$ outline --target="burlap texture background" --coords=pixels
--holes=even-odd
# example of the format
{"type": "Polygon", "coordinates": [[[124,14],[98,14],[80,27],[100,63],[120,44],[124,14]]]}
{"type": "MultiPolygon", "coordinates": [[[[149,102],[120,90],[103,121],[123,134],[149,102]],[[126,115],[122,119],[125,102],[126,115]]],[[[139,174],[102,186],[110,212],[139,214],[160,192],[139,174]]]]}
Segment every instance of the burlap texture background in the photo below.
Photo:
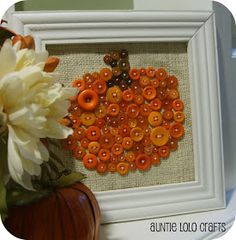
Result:
{"type": "Polygon", "coordinates": [[[143,67],[152,66],[156,68],[163,67],[171,74],[175,75],[179,80],[179,86],[180,96],[185,104],[184,112],[186,116],[185,125],[185,136],[179,143],[179,147],[177,151],[171,153],[169,158],[162,161],[160,165],[152,168],[146,172],[132,172],[125,176],[121,176],[117,173],[112,174],[100,175],[95,171],[89,171],[84,168],[82,163],[73,159],[68,152],[63,152],[62,156],[67,164],[72,168],[85,173],[87,177],[84,183],[94,191],[103,191],[120,189],[155,185],[187,182],[195,180],[192,136],[191,115],[190,89],[189,84],[188,64],[187,53],[187,45],[184,43],[125,43],[113,44],[108,43],[104,44],[85,44],[63,45],[51,45],[47,47],[49,54],[60,58],[60,64],[57,70],[61,75],[60,81],[67,86],[71,86],[71,81],[87,72],[97,71],[104,66],[103,59],[104,54],[114,49],[126,48],[129,52],[131,67],[143,67]]]}

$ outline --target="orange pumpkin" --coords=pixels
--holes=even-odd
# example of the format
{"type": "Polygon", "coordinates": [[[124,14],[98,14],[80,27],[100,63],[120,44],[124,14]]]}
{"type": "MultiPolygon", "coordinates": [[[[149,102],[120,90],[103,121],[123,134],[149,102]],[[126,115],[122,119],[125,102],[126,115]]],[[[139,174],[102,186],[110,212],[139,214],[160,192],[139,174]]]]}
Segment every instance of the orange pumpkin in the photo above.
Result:
{"type": "Polygon", "coordinates": [[[69,187],[61,188],[57,188],[50,196],[30,205],[12,207],[9,211],[9,213],[4,223],[7,230],[16,237],[28,240],[66,240],[64,239],[73,240],[99,240],[100,210],[95,197],[91,191],[82,183],[77,183],[69,187]]]}

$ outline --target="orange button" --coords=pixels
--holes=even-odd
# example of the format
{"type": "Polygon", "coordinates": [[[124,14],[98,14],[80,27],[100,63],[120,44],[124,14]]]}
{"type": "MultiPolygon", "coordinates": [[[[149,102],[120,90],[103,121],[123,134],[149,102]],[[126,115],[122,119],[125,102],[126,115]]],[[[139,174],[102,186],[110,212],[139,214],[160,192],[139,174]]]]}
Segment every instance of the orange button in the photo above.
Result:
{"type": "Polygon", "coordinates": [[[144,154],[140,154],[136,157],[135,161],[136,165],[139,170],[144,171],[149,169],[151,165],[151,159],[148,155],[144,154]]]}
{"type": "Polygon", "coordinates": [[[139,114],[139,108],[137,104],[132,104],[128,105],[128,106],[126,110],[126,114],[127,112],[128,117],[132,118],[136,118],[139,114]]]}
{"type": "Polygon", "coordinates": [[[74,150],[78,145],[77,140],[71,135],[67,137],[67,139],[62,140],[63,148],[66,150],[74,150]]]}
{"type": "Polygon", "coordinates": [[[70,123],[72,124],[72,128],[77,128],[81,126],[81,122],[79,118],[79,117],[73,115],[71,116],[70,117],[70,123]]]}
{"type": "Polygon", "coordinates": [[[95,115],[93,113],[89,112],[85,112],[81,114],[80,119],[81,123],[86,126],[89,126],[95,123],[96,119],[95,115]]]}
{"type": "Polygon", "coordinates": [[[169,146],[163,145],[165,146],[161,146],[158,150],[158,154],[161,156],[159,157],[166,158],[169,156],[170,152],[169,148],[167,147],[169,146]]]}
{"type": "Polygon", "coordinates": [[[140,107],[140,114],[143,116],[149,116],[150,112],[151,114],[151,109],[149,105],[147,104],[142,104],[140,107]]]}
{"type": "Polygon", "coordinates": [[[174,124],[170,126],[170,135],[174,138],[178,139],[182,137],[184,134],[184,128],[181,123],[174,123],[174,124]]]}
{"type": "Polygon", "coordinates": [[[157,165],[160,164],[160,156],[156,153],[155,153],[151,155],[151,161],[153,165],[157,165]]]}
{"type": "Polygon", "coordinates": [[[131,149],[133,145],[133,140],[129,137],[124,137],[122,141],[122,147],[127,150],[131,149]]]}
{"type": "Polygon", "coordinates": [[[169,76],[167,80],[167,87],[170,88],[176,88],[178,85],[178,79],[174,76],[169,76]]]}
{"type": "Polygon", "coordinates": [[[153,113],[152,111],[148,117],[148,120],[150,124],[151,125],[155,127],[161,125],[162,121],[162,114],[161,116],[160,112],[156,111],[153,111],[153,113]]]}
{"type": "Polygon", "coordinates": [[[102,68],[100,72],[100,76],[102,80],[107,81],[111,79],[112,77],[112,73],[110,69],[108,68],[102,68]]]}
{"type": "Polygon", "coordinates": [[[107,91],[106,96],[107,100],[111,103],[119,103],[122,99],[122,92],[119,87],[115,86],[110,88],[107,91]]]}
{"type": "Polygon", "coordinates": [[[153,151],[154,146],[152,145],[147,145],[149,146],[145,146],[144,149],[144,153],[148,155],[151,155],[153,151]]]}
{"type": "Polygon", "coordinates": [[[159,86],[161,88],[166,88],[167,84],[167,80],[165,79],[161,80],[160,79],[159,86]]]}
{"type": "Polygon", "coordinates": [[[175,151],[178,147],[178,141],[175,139],[171,138],[168,143],[168,146],[171,151],[175,151]]]}
{"type": "Polygon", "coordinates": [[[133,150],[136,154],[140,153],[143,153],[144,149],[144,146],[139,143],[141,142],[135,142],[133,143],[132,152],[133,150]]]}
{"type": "Polygon", "coordinates": [[[74,157],[79,160],[82,160],[83,158],[86,154],[86,152],[84,148],[80,146],[78,146],[74,149],[73,153],[74,157]]]}
{"type": "Polygon", "coordinates": [[[182,111],[178,111],[174,113],[174,119],[176,122],[180,122],[180,123],[184,121],[185,117],[184,113],[182,111]]]}
{"type": "Polygon", "coordinates": [[[143,132],[142,128],[138,127],[134,127],[136,128],[131,129],[130,134],[131,139],[136,142],[138,142],[142,140],[144,136],[144,130],[143,132]]]}
{"type": "Polygon", "coordinates": [[[82,138],[84,139],[81,139],[80,143],[83,148],[87,148],[89,144],[89,140],[86,138],[82,138]]]}
{"type": "Polygon", "coordinates": [[[93,154],[88,154],[84,156],[83,159],[83,163],[86,168],[90,170],[92,170],[96,168],[98,162],[96,156],[93,154]]]}
{"type": "Polygon", "coordinates": [[[146,74],[149,78],[153,78],[155,75],[155,69],[152,67],[147,67],[146,72],[146,74]]]}
{"type": "Polygon", "coordinates": [[[98,140],[99,139],[101,135],[100,130],[98,127],[94,126],[90,126],[87,130],[86,132],[86,136],[89,140],[94,141],[98,140]]]}
{"type": "Polygon", "coordinates": [[[162,100],[166,99],[168,96],[168,94],[165,88],[159,88],[158,90],[158,94],[157,94],[159,99],[162,100]]]}
{"type": "Polygon", "coordinates": [[[108,165],[108,171],[112,173],[116,172],[117,164],[113,162],[110,162],[108,165]]]}
{"type": "Polygon", "coordinates": [[[80,140],[85,137],[85,129],[80,127],[75,129],[74,130],[73,135],[75,139],[80,140]]]}
{"type": "Polygon", "coordinates": [[[83,78],[87,84],[91,84],[94,80],[93,76],[91,75],[93,74],[87,73],[83,75],[83,78]]]}
{"type": "Polygon", "coordinates": [[[96,167],[96,169],[99,174],[103,174],[106,173],[106,172],[108,168],[106,164],[102,162],[99,162],[96,167]]]}
{"type": "Polygon", "coordinates": [[[105,120],[102,118],[97,118],[95,124],[94,125],[100,128],[100,129],[104,127],[105,123],[105,120]]]}
{"type": "Polygon", "coordinates": [[[117,164],[117,171],[120,175],[124,175],[128,173],[129,169],[129,164],[125,162],[121,162],[117,164]]]}
{"type": "Polygon", "coordinates": [[[85,90],[85,85],[86,87],[85,82],[83,79],[76,79],[75,81],[74,79],[72,86],[75,87],[76,87],[81,91],[85,90]]]}
{"type": "Polygon", "coordinates": [[[108,109],[108,114],[111,116],[117,116],[119,114],[120,108],[118,104],[112,103],[114,104],[111,104],[109,105],[107,111],[108,109]]]}
{"type": "Polygon", "coordinates": [[[152,80],[151,78],[150,84],[151,82],[151,86],[153,86],[155,88],[159,87],[160,82],[159,79],[155,78],[153,78],[152,80]]]}
{"type": "Polygon", "coordinates": [[[123,136],[121,137],[126,137],[130,135],[130,127],[128,125],[124,124],[122,124],[118,129],[119,135],[123,136]]]}
{"type": "Polygon", "coordinates": [[[100,148],[100,144],[98,142],[94,141],[92,142],[90,142],[88,146],[88,148],[89,152],[93,154],[97,154],[100,148]]]}
{"type": "Polygon", "coordinates": [[[111,134],[109,133],[108,133],[101,135],[100,139],[99,140],[99,141],[101,148],[110,149],[113,145],[115,141],[115,137],[111,134]]]}
{"type": "Polygon", "coordinates": [[[157,127],[153,129],[152,130],[150,136],[152,143],[157,146],[162,146],[164,145],[168,142],[169,134],[168,130],[163,127],[159,126],[160,127],[157,127]]]}
{"type": "Polygon", "coordinates": [[[107,110],[105,106],[103,105],[99,105],[95,111],[95,113],[96,117],[101,118],[105,117],[107,112],[107,110]]]}
{"type": "Polygon", "coordinates": [[[143,128],[141,129],[145,129],[148,125],[148,121],[147,121],[146,117],[145,117],[141,115],[140,114],[137,118],[137,126],[143,128]]]}
{"type": "Polygon", "coordinates": [[[142,145],[146,147],[147,146],[151,144],[152,143],[150,137],[151,136],[144,136],[144,138],[142,140],[142,145]]]}
{"type": "Polygon", "coordinates": [[[110,151],[107,149],[100,149],[98,153],[98,156],[101,161],[107,162],[110,158],[110,151]]]}
{"type": "Polygon", "coordinates": [[[155,88],[151,86],[148,86],[144,88],[143,91],[143,97],[147,100],[149,101],[154,99],[155,98],[157,93],[155,88]]]}
{"type": "Polygon", "coordinates": [[[160,81],[166,79],[167,77],[167,73],[164,68],[159,68],[156,72],[155,74],[156,76],[160,81]]]}
{"type": "Polygon", "coordinates": [[[121,144],[117,143],[115,143],[112,147],[112,153],[115,155],[121,155],[123,152],[123,148],[121,144]]]}
{"type": "Polygon", "coordinates": [[[172,100],[177,99],[179,97],[179,93],[177,89],[170,89],[168,93],[168,97],[172,100]]]}
{"type": "Polygon", "coordinates": [[[137,126],[137,120],[135,118],[132,118],[128,119],[128,126],[131,128],[133,128],[137,126]]]}
{"type": "Polygon", "coordinates": [[[163,119],[164,119],[168,121],[172,119],[173,117],[173,112],[170,110],[165,110],[163,113],[163,119]]]}
{"type": "Polygon", "coordinates": [[[131,171],[135,171],[137,168],[135,162],[130,162],[129,165],[129,170],[131,171]]]}
{"type": "Polygon", "coordinates": [[[134,102],[139,105],[143,104],[144,103],[144,99],[142,95],[135,95],[134,98],[134,102]]]}
{"type": "Polygon", "coordinates": [[[162,103],[160,100],[160,99],[157,98],[153,100],[150,102],[150,107],[152,110],[157,111],[161,109],[162,103]]]}
{"type": "Polygon", "coordinates": [[[140,76],[139,81],[140,86],[144,87],[149,85],[150,81],[149,77],[145,76],[140,76]]]}
{"type": "Polygon", "coordinates": [[[118,143],[122,143],[123,139],[121,135],[120,134],[116,134],[118,135],[115,135],[115,142],[118,143]]]}
{"type": "Polygon", "coordinates": [[[138,70],[135,68],[133,70],[132,68],[129,72],[129,75],[131,79],[135,81],[139,79],[140,78],[140,74],[138,70]]]}
{"type": "Polygon", "coordinates": [[[175,99],[172,103],[172,108],[173,106],[174,110],[179,111],[183,110],[184,106],[183,102],[179,99],[175,99]]]}
{"type": "Polygon", "coordinates": [[[94,80],[94,81],[101,80],[100,75],[98,72],[94,72],[93,71],[92,76],[94,80]]]}
{"type": "Polygon", "coordinates": [[[141,68],[139,69],[140,75],[146,75],[146,69],[145,68],[141,68]]]}
{"type": "Polygon", "coordinates": [[[107,89],[107,86],[105,81],[101,80],[96,80],[93,84],[92,88],[96,93],[100,95],[105,93],[107,89]]]}
{"type": "Polygon", "coordinates": [[[135,153],[132,151],[128,151],[125,156],[126,160],[129,162],[133,162],[135,159],[135,153]]]}
{"type": "Polygon", "coordinates": [[[88,89],[86,89],[79,93],[77,100],[78,98],[78,104],[81,108],[85,110],[90,111],[94,110],[98,105],[99,101],[99,97],[98,97],[97,93],[92,90],[88,89]]]}
{"type": "Polygon", "coordinates": [[[127,102],[129,102],[133,100],[134,98],[134,94],[132,90],[130,89],[126,89],[128,90],[123,91],[123,100],[127,102]]]}
{"type": "Polygon", "coordinates": [[[168,121],[163,121],[162,126],[163,127],[168,130],[169,130],[170,126],[170,122],[168,121]]]}

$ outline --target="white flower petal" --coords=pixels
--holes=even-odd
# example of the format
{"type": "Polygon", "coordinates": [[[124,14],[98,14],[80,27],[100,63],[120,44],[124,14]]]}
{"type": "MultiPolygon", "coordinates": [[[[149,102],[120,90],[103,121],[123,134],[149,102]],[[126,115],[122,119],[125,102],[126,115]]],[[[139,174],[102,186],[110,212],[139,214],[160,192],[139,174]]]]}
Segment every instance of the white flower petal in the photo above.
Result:
{"type": "Polygon", "coordinates": [[[16,127],[13,128],[11,125],[8,125],[9,134],[9,138],[13,139],[11,140],[15,142],[16,142],[20,145],[25,145],[29,143],[30,142],[29,135],[21,129],[16,127]]]}
{"type": "Polygon", "coordinates": [[[25,171],[29,174],[31,175],[40,176],[41,172],[41,168],[40,165],[36,164],[30,160],[24,159],[22,159],[22,163],[25,171]]]}
{"type": "Polygon", "coordinates": [[[50,138],[60,139],[64,139],[68,137],[69,135],[73,134],[73,130],[70,128],[64,126],[60,124],[56,121],[51,119],[50,118],[47,122],[45,127],[46,129],[47,136],[50,138]]]}
{"type": "Polygon", "coordinates": [[[32,189],[31,175],[41,176],[41,164],[45,161],[49,161],[49,154],[48,150],[39,139],[48,137],[50,138],[63,139],[74,132],[73,130],[59,124],[57,120],[68,114],[67,110],[69,103],[67,99],[71,96],[76,94],[75,89],[65,89],[59,84],[54,82],[57,80],[58,74],[44,72],[43,70],[48,54],[47,52],[37,53],[33,50],[25,49],[19,49],[19,42],[13,48],[10,41],[6,41],[3,48],[0,51],[0,60],[1,64],[0,69],[0,123],[9,129],[8,152],[8,166],[11,177],[17,182],[27,189],[32,189]]]}
{"type": "Polygon", "coordinates": [[[44,62],[45,63],[49,55],[47,51],[43,51],[43,52],[36,53],[34,64],[36,64],[44,62]]]}
{"type": "Polygon", "coordinates": [[[12,48],[12,44],[11,40],[6,40],[3,45],[0,52],[0,78],[4,76],[6,74],[10,72],[14,71],[14,70],[16,63],[16,57],[14,49],[12,48]]]}
{"type": "Polygon", "coordinates": [[[19,154],[17,146],[14,142],[10,136],[9,135],[8,142],[8,166],[9,172],[14,181],[15,181],[19,184],[25,188],[29,190],[33,190],[33,187],[29,177],[27,177],[24,173],[24,172],[22,164],[22,159],[20,155],[19,154]]]}

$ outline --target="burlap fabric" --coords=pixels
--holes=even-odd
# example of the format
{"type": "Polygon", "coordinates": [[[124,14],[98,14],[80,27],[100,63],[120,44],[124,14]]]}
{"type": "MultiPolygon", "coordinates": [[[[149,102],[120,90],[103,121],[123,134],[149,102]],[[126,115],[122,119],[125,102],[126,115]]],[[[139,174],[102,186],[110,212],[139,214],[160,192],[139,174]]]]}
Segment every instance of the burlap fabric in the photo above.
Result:
{"type": "Polygon", "coordinates": [[[104,175],[100,175],[95,171],[89,171],[84,168],[82,163],[77,160],[74,160],[68,152],[63,152],[62,156],[70,167],[86,174],[88,178],[83,182],[94,191],[103,191],[120,189],[155,185],[187,182],[195,180],[193,149],[192,136],[190,92],[188,68],[187,47],[186,43],[131,43],[113,44],[85,44],[63,45],[51,45],[47,47],[50,54],[60,58],[60,64],[57,70],[61,75],[60,81],[67,86],[71,86],[71,81],[87,72],[97,71],[104,66],[103,59],[104,54],[113,49],[119,49],[124,48],[129,51],[130,61],[132,67],[143,67],[152,66],[156,68],[163,67],[171,74],[175,75],[179,80],[179,86],[180,96],[185,104],[184,112],[186,116],[185,127],[185,136],[179,143],[179,147],[177,151],[171,153],[169,158],[162,161],[160,165],[156,167],[153,166],[148,172],[132,172],[125,176],[121,176],[117,173],[104,175]]]}

